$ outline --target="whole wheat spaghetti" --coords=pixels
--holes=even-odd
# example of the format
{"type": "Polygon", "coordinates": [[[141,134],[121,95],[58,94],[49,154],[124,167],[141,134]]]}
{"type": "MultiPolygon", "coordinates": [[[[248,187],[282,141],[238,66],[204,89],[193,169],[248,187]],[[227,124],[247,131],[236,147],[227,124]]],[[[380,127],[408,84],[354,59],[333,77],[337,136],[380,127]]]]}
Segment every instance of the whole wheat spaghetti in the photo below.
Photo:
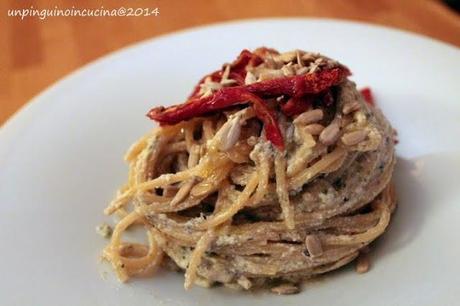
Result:
{"type": "Polygon", "coordinates": [[[143,137],[131,147],[125,157],[130,169],[127,182],[105,210],[106,214],[116,214],[120,219],[102,256],[112,264],[122,282],[134,276],[146,274],[160,264],[185,271],[185,287],[190,288],[194,283],[206,286],[217,284],[246,289],[270,285],[275,293],[294,293],[300,281],[338,268],[352,261],[387,228],[396,203],[391,178],[395,162],[393,130],[380,111],[373,105],[368,91],[363,96],[348,78],[349,70],[338,62],[321,55],[297,50],[280,54],[273,49],[260,48],[252,52],[244,50],[236,60],[202,79],[185,103],[167,108],[155,108],[147,115],[161,124],[143,137]],[[146,228],[148,245],[122,241],[122,232],[135,224],[146,228]]]}

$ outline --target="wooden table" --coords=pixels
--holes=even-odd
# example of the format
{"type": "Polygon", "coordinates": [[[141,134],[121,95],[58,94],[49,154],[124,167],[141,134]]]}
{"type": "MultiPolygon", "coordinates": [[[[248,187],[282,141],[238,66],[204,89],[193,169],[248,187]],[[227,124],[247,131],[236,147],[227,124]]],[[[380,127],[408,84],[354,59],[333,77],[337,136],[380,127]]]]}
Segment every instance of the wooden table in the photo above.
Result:
{"type": "MultiPolygon", "coordinates": [[[[0,53],[0,125],[32,97],[60,78],[79,67],[109,52],[138,41],[176,30],[209,23],[238,19],[275,16],[307,16],[349,19],[363,21],[395,27],[423,34],[460,46],[460,16],[437,1],[431,0],[258,0],[200,0],[190,1],[180,0],[126,1],[124,7],[159,8],[160,15],[156,17],[49,17],[43,20],[36,17],[20,18],[7,16],[8,9],[17,8],[29,8],[31,4],[38,9],[69,8],[100,8],[100,4],[88,0],[80,1],[56,0],[50,1],[40,0],[30,1],[2,0],[0,6],[0,45],[4,47],[0,53]]],[[[104,8],[112,9],[122,6],[114,1],[103,1],[104,8]]]]}

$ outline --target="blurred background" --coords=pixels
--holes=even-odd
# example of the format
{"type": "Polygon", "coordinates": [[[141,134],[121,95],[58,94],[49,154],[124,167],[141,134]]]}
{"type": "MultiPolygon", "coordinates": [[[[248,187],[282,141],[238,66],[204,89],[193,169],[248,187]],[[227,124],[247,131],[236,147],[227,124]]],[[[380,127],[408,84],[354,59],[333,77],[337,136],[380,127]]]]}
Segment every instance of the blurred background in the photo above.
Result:
{"type": "Polygon", "coordinates": [[[83,0],[79,1],[63,0],[46,1],[42,0],[29,1],[23,0],[0,0],[0,45],[4,47],[0,53],[0,125],[32,97],[70,72],[95,59],[117,49],[142,40],[170,32],[201,25],[238,19],[269,17],[325,17],[361,21],[393,27],[419,33],[460,47],[460,29],[459,0],[356,0],[205,0],[95,1],[83,0]],[[102,5],[105,9],[134,8],[158,9],[159,16],[118,17],[49,17],[42,19],[36,16],[23,18],[8,16],[8,11],[13,9],[34,8],[32,9],[101,8],[102,5]]]}

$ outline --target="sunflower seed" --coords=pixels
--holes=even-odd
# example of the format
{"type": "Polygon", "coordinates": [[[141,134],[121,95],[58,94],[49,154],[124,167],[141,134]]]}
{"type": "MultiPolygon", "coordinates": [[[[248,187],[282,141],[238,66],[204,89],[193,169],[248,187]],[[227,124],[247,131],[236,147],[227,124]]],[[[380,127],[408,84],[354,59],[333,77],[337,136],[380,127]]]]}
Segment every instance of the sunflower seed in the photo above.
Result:
{"type": "Polygon", "coordinates": [[[300,68],[296,70],[296,75],[300,75],[308,73],[310,69],[309,67],[300,67],[300,68]]]}
{"type": "Polygon", "coordinates": [[[368,271],[370,267],[370,263],[369,258],[367,254],[360,254],[356,262],[356,272],[361,274],[364,273],[368,272],[368,271]]]}
{"type": "Polygon", "coordinates": [[[282,73],[283,71],[284,76],[291,76],[295,75],[295,72],[292,66],[293,65],[284,65],[281,69],[282,73]]]}
{"type": "Polygon", "coordinates": [[[268,69],[260,73],[259,78],[258,80],[261,81],[273,79],[283,77],[284,75],[283,71],[282,70],[268,69]]]}
{"type": "Polygon", "coordinates": [[[332,122],[331,124],[324,129],[321,133],[319,137],[319,139],[323,144],[328,145],[335,143],[339,136],[340,131],[339,124],[336,122],[332,122]]]}
{"type": "Polygon", "coordinates": [[[305,244],[309,253],[311,257],[315,257],[319,256],[323,254],[323,250],[322,247],[321,242],[316,235],[307,235],[305,239],[305,244]]]}
{"type": "Polygon", "coordinates": [[[297,64],[301,67],[305,66],[303,64],[303,63],[300,52],[297,50],[296,52],[297,64]]]}
{"type": "Polygon", "coordinates": [[[252,286],[252,282],[246,277],[242,275],[237,279],[237,283],[246,290],[249,290],[252,286]]]}
{"type": "Polygon", "coordinates": [[[314,123],[312,124],[308,124],[310,125],[305,126],[304,130],[312,135],[318,135],[324,130],[324,126],[320,124],[314,123]]]}
{"type": "Polygon", "coordinates": [[[320,109],[314,109],[316,110],[311,110],[303,113],[296,117],[293,121],[294,124],[304,124],[304,125],[317,122],[323,118],[323,111],[320,109]]]}
{"type": "Polygon", "coordinates": [[[294,51],[290,51],[288,52],[282,53],[278,55],[274,56],[274,59],[278,61],[281,61],[286,63],[291,62],[296,58],[296,52],[294,51]]]}
{"type": "Polygon", "coordinates": [[[352,112],[356,111],[360,109],[360,105],[358,101],[353,101],[355,102],[351,102],[344,105],[342,110],[343,114],[347,115],[348,114],[352,112]]]}
{"type": "Polygon", "coordinates": [[[271,288],[271,292],[275,293],[279,295],[283,295],[294,294],[299,293],[299,287],[292,284],[284,284],[271,288]]]}
{"type": "Polygon", "coordinates": [[[344,134],[341,138],[342,142],[346,145],[348,146],[352,146],[357,144],[363,141],[367,137],[368,133],[368,131],[364,130],[360,130],[352,132],[351,132],[344,134]]]}
{"type": "Polygon", "coordinates": [[[316,58],[316,56],[314,54],[310,53],[304,53],[302,56],[302,60],[305,62],[311,62],[315,60],[316,58]]]}
{"type": "Polygon", "coordinates": [[[240,136],[241,128],[240,120],[240,116],[235,116],[234,118],[230,120],[222,126],[218,133],[220,134],[219,149],[222,151],[227,151],[236,144],[240,136]]]}
{"type": "Polygon", "coordinates": [[[257,80],[255,76],[252,72],[248,71],[245,78],[245,84],[247,85],[255,83],[257,80]]]}

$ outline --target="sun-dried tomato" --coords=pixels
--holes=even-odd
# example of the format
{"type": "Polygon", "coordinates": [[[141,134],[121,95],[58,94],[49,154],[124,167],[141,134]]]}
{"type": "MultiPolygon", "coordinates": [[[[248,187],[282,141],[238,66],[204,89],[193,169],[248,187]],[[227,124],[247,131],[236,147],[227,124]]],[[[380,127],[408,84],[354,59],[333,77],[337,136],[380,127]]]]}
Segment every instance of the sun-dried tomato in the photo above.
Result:
{"type": "MultiPolygon", "coordinates": [[[[262,58],[248,50],[244,49],[234,61],[230,65],[230,69],[229,78],[235,80],[237,85],[244,85],[244,81],[247,73],[246,68],[256,66],[263,62],[262,58]]],[[[214,72],[203,77],[194,88],[192,92],[189,97],[189,99],[195,97],[200,90],[201,86],[205,81],[209,76],[213,82],[220,82],[222,78],[223,73],[225,69],[226,65],[224,65],[221,69],[214,72]]]]}
{"type": "Polygon", "coordinates": [[[263,123],[267,139],[280,149],[284,148],[283,138],[276,119],[276,115],[261,98],[249,92],[243,87],[229,87],[218,91],[214,95],[204,98],[191,100],[184,104],[171,107],[166,109],[161,107],[152,109],[147,115],[150,118],[157,121],[161,124],[175,124],[181,121],[195,117],[204,115],[233,106],[248,103],[252,105],[257,116],[263,123]]]}
{"type": "MultiPolygon", "coordinates": [[[[290,97],[287,103],[281,106],[281,110],[288,116],[296,115],[308,109],[312,99],[320,97],[325,105],[333,104],[333,98],[329,90],[333,86],[343,81],[350,73],[346,67],[340,66],[333,68],[321,70],[315,73],[274,79],[258,82],[243,86],[247,65],[257,65],[261,59],[256,55],[244,49],[240,55],[231,65],[230,74],[231,78],[237,81],[237,86],[221,88],[208,97],[197,97],[200,87],[196,87],[191,97],[185,103],[166,108],[162,107],[153,108],[146,116],[163,124],[175,124],[181,121],[223,110],[232,106],[250,103],[255,110],[257,117],[263,122],[267,137],[276,147],[282,149],[285,145],[274,113],[268,106],[262,98],[284,96],[290,97]]],[[[208,75],[214,81],[220,81],[224,71],[220,70],[208,75]]],[[[204,77],[200,83],[206,79],[204,77]]]]}
{"type": "Polygon", "coordinates": [[[374,106],[375,104],[374,98],[371,89],[368,87],[366,87],[362,89],[361,88],[360,92],[364,99],[369,105],[374,106]]]}
{"type": "Polygon", "coordinates": [[[281,111],[287,116],[291,117],[302,113],[306,111],[311,107],[313,99],[313,97],[305,96],[303,97],[293,97],[289,99],[286,103],[281,106],[281,111]]]}

